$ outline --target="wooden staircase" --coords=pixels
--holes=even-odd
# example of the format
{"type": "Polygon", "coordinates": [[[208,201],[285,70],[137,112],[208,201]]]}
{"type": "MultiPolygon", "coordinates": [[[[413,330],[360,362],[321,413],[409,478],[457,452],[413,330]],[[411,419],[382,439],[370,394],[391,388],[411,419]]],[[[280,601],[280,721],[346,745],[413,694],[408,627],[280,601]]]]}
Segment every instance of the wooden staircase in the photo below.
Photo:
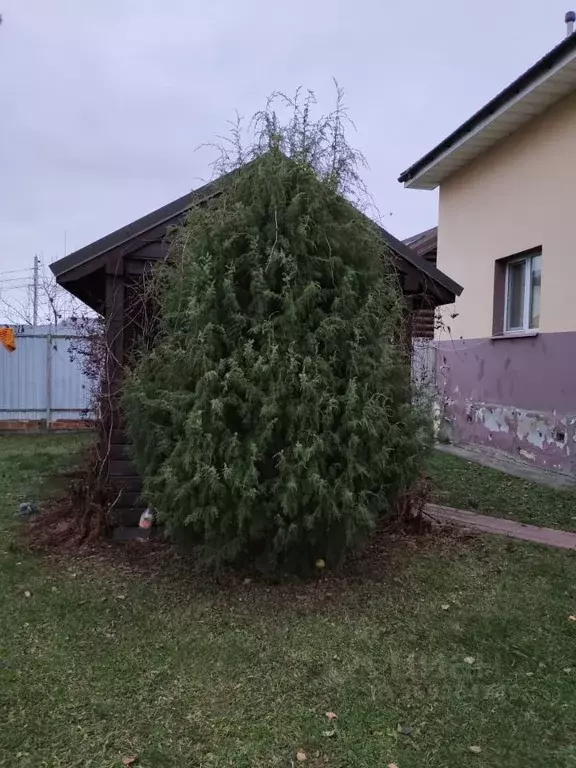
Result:
{"type": "Polygon", "coordinates": [[[130,449],[129,438],[123,429],[117,428],[111,431],[109,446],[103,446],[103,455],[107,455],[107,473],[114,497],[118,496],[109,513],[109,522],[113,528],[124,528],[137,527],[140,517],[146,506],[141,498],[142,488],[142,480],[130,456],[130,449]]]}

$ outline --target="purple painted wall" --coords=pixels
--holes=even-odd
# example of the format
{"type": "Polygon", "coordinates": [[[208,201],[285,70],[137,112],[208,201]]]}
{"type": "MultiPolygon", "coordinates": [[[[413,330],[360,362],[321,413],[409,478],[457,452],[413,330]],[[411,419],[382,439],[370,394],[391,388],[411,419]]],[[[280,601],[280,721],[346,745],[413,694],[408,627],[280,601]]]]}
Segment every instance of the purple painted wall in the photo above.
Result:
{"type": "Polygon", "coordinates": [[[454,442],[486,445],[506,451],[527,462],[553,470],[576,474],[576,331],[514,338],[492,339],[477,339],[437,342],[437,384],[443,406],[445,431],[454,442]]]}

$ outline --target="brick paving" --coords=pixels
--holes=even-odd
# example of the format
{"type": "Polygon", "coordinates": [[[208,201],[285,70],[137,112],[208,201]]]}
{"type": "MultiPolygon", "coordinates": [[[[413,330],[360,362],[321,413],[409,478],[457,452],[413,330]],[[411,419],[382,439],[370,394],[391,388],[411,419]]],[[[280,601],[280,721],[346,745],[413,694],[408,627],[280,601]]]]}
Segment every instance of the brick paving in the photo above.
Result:
{"type": "Polygon", "coordinates": [[[498,518],[443,506],[432,504],[427,504],[424,512],[438,522],[453,523],[473,530],[502,535],[564,549],[576,549],[576,533],[535,526],[506,519],[498,518]]]}

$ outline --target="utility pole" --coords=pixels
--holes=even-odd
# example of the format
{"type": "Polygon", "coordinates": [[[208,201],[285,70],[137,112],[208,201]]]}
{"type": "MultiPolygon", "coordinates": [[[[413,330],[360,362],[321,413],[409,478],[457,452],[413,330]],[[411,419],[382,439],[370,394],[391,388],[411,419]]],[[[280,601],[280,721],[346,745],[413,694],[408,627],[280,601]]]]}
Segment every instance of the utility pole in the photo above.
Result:
{"type": "Polygon", "coordinates": [[[34,260],[33,283],[33,327],[37,326],[38,320],[38,304],[39,282],[39,259],[37,255],[35,255],[34,260]]]}

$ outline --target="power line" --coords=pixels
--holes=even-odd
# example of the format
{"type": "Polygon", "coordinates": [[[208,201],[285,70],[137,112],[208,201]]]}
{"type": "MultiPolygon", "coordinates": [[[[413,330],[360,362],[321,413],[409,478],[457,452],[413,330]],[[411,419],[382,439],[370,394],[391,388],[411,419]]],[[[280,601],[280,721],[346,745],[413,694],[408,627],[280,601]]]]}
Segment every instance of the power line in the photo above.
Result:
{"type": "Polygon", "coordinates": [[[32,284],[32,279],[28,278],[25,276],[18,278],[13,278],[4,280],[0,279],[0,285],[10,283],[22,283],[26,282],[30,284],[32,284]]]}
{"type": "Polygon", "coordinates": [[[0,282],[0,289],[9,290],[15,289],[17,288],[24,287],[31,288],[33,283],[29,282],[22,282],[24,281],[20,282],[15,285],[14,284],[10,285],[5,285],[0,282]]]}
{"type": "Polygon", "coordinates": [[[24,276],[8,279],[4,279],[0,278],[0,285],[14,283],[19,283],[28,282],[32,285],[32,280],[31,276],[23,275],[24,276]]]}
{"type": "Polygon", "coordinates": [[[24,272],[31,272],[33,271],[33,267],[31,268],[22,268],[14,270],[4,270],[0,271],[0,276],[6,274],[12,274],[24,272]]]}

